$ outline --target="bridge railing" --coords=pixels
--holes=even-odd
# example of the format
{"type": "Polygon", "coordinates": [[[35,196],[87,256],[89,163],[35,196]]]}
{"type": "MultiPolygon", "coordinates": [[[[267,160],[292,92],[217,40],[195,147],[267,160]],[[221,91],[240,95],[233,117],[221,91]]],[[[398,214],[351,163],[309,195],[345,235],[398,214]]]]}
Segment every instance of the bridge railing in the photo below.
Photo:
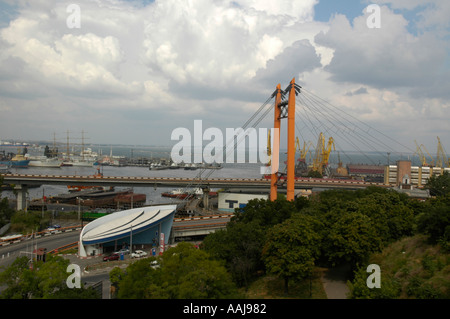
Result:
{"type": "Polygon", "coordinates": [[[226,226],[228,222],[220,222],[218,223],[207,223],[203,224],[187,225],[179,225],[173,226],[173,230],[184,230],[195,229],[214,228],[222,228],[226,226]]]}
{"type": "Polygon", "coordinates": [[[48,254],[56,255],[57,254],[61,252],[62,252],[76,248],[78,248],[78,241],[71,243],[57,248],[48,252],[48,254]]]}

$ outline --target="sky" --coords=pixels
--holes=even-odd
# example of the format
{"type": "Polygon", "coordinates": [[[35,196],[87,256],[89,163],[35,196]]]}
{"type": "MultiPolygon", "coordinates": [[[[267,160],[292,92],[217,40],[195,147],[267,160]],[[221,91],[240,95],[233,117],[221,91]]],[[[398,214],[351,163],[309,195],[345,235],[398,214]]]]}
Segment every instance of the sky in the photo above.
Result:
{"type": "MultiPolygon", "coordinates": [[[[54,135],[63,142],[68,130],[73,138],[80,138],[82,130],[91,143],[141,145],[174,145],[170,134],[178,127],[193,128],[194,120],[203,120],[203,128],[216,127],[221,129],[241,127],[272,93],[279,83],[285,88],[294,77],[298,84],[350,115],[414,149],[414,139],[434,153],[439,135],[446,149],[450,150],[450,46],[450,0],[422,0],[299,0],[295,1],[243,0],[154,0],[81,0],[59,1],[33,0],[0,0],[0,140],[52,140],[54,135]],[[374,3],[380,10],[378,18],[365,9],[374,3]],[[370,20],[380,22],[379,28],[369,24],[370,20]]],[[[273,120],[270,116],[262,125],[270,128],[273,120]]]]}

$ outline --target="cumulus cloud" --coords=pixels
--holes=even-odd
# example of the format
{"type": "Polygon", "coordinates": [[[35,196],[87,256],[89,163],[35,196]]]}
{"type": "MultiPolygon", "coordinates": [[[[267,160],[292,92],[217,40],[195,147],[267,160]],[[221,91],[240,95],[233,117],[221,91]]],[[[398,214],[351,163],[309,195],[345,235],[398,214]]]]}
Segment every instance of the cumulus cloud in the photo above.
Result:
{"type": "MultiPolygon", "coordinates": [[[[159,144],[162,135],[170,138],[171,123],[175,126],[200,118],[209,119],[211,126],[237,126],[236,117],[245,118],[251,115],[273,91],[278,83],[285,85],[295,76],[297,82],[337,105],[369,121],[385,121],[390,109],[396,116],[407,111],[412,121],[415,115],[426,116],[428,111],[448,110],[445,106],[450,95],[448,89],[448,46],[445,41],[449,21],[444,19],[449,6],[437,0],[426,6],[419,1],[385,0],[372,1],[382,6],[382,29],[369,29],[366,24],[367,14],[363,13],[353,20],[338,14],[328,23],[314,21],[316,0],[277,1],[235,0],[157,1],[81,0],[76,2],[81,10],[81,28],[67,28],[68,2],[52,2],[41,0],[5,0],[14,10],[9,22],[0,24],[0,134],[11,131],[15,121],[26,119],[31,132],[42,129],[42,138],[48,138],[53,130],[60,127],[64,130],[75,122],[84,122],[94,136],[115,136],[114,140],[119,141],[116,125],[132,125],[132,118],[141,121],[145,117],[150,124],[139,128],[141,143],[151,143],[150,134],[143,134],[146,128],[150,131],[152,125],[166,131],[154,138],[159,144]],[[411,33],[411,20],[404,15],[404,11],[416,13],[416,33],[411,33]],[[39,120],[41,114],[47,114],[45,123],[39,120]]],[[[441,120],[448,117],[444,111],[441,120]]]]}
{"type": "Polygon", "coordinates": [[[238,107],[251,113],[255,100],[265,100],[287,68],[282,63],[282,58],[288,58],[292,63],[288,78],[319,66],[316,53],[310,41],[321,26],[313,23],[315,0],[274,2],[270,1],[157,1],[146,3],[113,0],[95,1],[81,0],[77,2],[81,10],[81,28],[68,28],[66,21],[71,12],[67,11],[68,3],[24,0],[10,4],[15,6],[18,15],[5,27],[0,30],[0,93],[4,99],[2,109],[30,114],[39,108],[65,110],[67,114],[59,120],[70,122],[77,111],[89,116],[87,122],[94,118],[96,110],[101,112],[126,109],[131,110],[157,109],[164,108],[169,115],[183,110],[183,115],[209,116],[225,104],[219,100],[240,102],[238,107]],[[26,106],[17,102],[24,99],[30,100],[26,106]],[[295,58],[305,58],[304,62],[298,63],[295,58]],[[208,101],[217,101],[212,109],[208,101]],[[314,26],[303,27],[311,22],[314,26]]]}
{"type": "Polygon", "coordinates": [[[387,6],[381,8],[381,16],[382,26],[378,29],[368,28],[367,23],[368,15],[358,17],[351,23],[345,16],[339,15],[334,18],[328,32],[318,34],[315,42],[335,50],[330,64],[324,68],[332,74],[332,80],[337,81],[367,84],[377,88],[412,87],[418,87],[424,83],[432,81],[444,63],[447,56],[446,50],[441,45],[440,41],[430,34],[415,36],[409,33],[407,29],[408,22],[402,15],[393,13],[387,6]]]}

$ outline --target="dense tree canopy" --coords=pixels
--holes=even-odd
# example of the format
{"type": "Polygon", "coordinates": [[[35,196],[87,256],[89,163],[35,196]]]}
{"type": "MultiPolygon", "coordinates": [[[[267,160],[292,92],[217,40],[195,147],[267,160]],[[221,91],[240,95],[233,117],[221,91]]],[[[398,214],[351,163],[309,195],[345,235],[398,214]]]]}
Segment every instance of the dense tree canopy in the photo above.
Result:
{"type": "MultiPolygon", "coordinates": [[[[422,202],[411,199],[406,195],[382,188],[371,187],[358,191],[334,190],[321,192],[308,199],[301,197],[291,202],[281,196],[275,201],[257,199],[251,201],[242,209],[237,209],[234,216],[225,229],[208,235],[199,249],[188,243],[180,243],[157,258],[153,257],[135,261],[125,269],[115,268],[110,274],[110,280],[117,293],[115,297],[136,299],[147,298],[179,299],[184,298],[207,299],[240,297],[237,287],[247,287],[260,275],[266,273],[273,274],[284,280],[286,292],[291,279],[300,280],[309,276],[315,266],[331,267],[342,263],[349,264],[355,272],[354,294],[360,297],[374,297],[373,293],[368,294],[363,281],[368,275],[362,267],[366,265],[372,255],[381,251],[385,247],[405,237],[420,233],[424,234],[434,243],[440,243],[444,250],[450,248],[450,195],[441,194],[434,199],[422,202]]],[[[7,286],[1,296],[7,298],[69,298],[94,297],[87,292],[70,290],[65,287],[67,261],[58,259],[42,264],[37,263],[33,270],[29,270],[28,258],[20,258],[0,274],[0,283],[7,286]]],[[[376,296],[390,298],[398,296],[399,288],[394,275],[376,296]]],[[[33,222],[33,216],[29,216],[27,222],[33,222]]]]}
{"type": "Polygon", "coordinates": [[[430,193],[430,195],[435,196],[445,196],[449,194],[450,194],[450,174],[447,170],[441,175],[432,175],[428,180],[426,186],[425,184],[425,188],[429,189],[430,193]]]}
{"type": "Polygon", "coordinates": [[[93,289],[77,288],[69,288],[66,281],[70,273],[66,272],[70,261],[58,256],[49,256],[45,262],[41,261],[35,261],[31,264],[28,256],[17,257],[11,265],[0,272],[0,285],[5,285],[6,289],[1,292],[0,297],[6,299],[59,299],[70,298],[85,299],[100,298],[93,289]]]}
{"type": "Polygon", "coordinates": [[[237,290],[230,276],[223,265],[217,260],[213,259],[204,251],[195,248],[192,244],[186,243],[180,243],[175,247],[168,250],[161,256],[157,258],[148,258],[134,262],[128,266],[125,271],[117,270],[111,273],[112,278],[111,280],[118,288],[118,298],[137,299],[208,299],[231,298],[238,297],[237,290]],[[157,267],[153,264],[157,260],[157,267]]]}
{"type": "MultiPolygon", "coordinates": [[[[7,224],[10,220],[14,212],[14,210],[10,208],[9,203],[7,198],[0,198],[0,228],[7,224]]],[[[0,187],[3,183],[3,178],[0,174],[0,187]]],[[[1,187],[0,189],[0,194],[1,192],[1,187]]]]}
{"type": "Polygon", "coordinates": [[[273,273],[284,279],[285,283],[285,293],[288,293],[288,283],[291,278],[302,279],[311,274],[316,259],[319,255],[321,238],[318,232],[320,225],[319,221],[310,216],[298,214],[275,226],[270,230],[262,253],[268,272],[273,273]]]}
{"type": "Polygon", "coordinates": [[[236,210],[235,217],[225,230],[208,235],[203,244],[203,248],[216,258],[222,259],[238,285],[247,286],[257,273],[266,271],[277,274],[284,279],[289,278],[289,272],[300,278],[311,268],[311,261],[316,265],[332,266],[347,262],[355,270],[358,264],[365,262],[372,253],[377,252],[390,243],[403,237],[412,235],[416,227],[416,217],[424,213],[429,216],[427,204],[411,200],[408,196],[394,191],[376,187],[370,187],[360,191],[334,190],[321,192],[310,199],[299,197],[293,202],[288,202],[283,196],[273,202],[266,200],[251,200],[244,209],[236,210]],[[307,259],[305,244],[297,240],[298,236],[305,236],[314,232],[314,251],[319,251],[307,259]],[[301,227],[299,221],[308,222],[308,226],[301,227]]]}
{"type": "Polygon", "coordinates": [[[427,209],[418,216],[418,221],[417,226],[419,231],[429,236],[430,243],[436,243],[440,242],[446,249],[450,248],[450,194],[446,194],[448,195],[439,197],[430,201],[426,205],[427,209]]]}

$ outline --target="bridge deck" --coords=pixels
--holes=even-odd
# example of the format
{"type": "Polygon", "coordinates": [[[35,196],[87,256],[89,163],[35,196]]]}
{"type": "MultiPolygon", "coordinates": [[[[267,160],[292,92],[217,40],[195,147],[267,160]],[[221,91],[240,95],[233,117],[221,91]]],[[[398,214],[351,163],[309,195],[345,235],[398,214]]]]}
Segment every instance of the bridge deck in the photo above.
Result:
{"type": "MultiPolygon", "coordinates": [[[[97,186],[160,187],[172,187],[199,186],[206,186],[219,188],[226,187],[257,188],[270,189],[270,180],[263,178],[225,178],[207,179],[160,177],[102,176],[104,177],[90,176],[66,175],[41,175],[19,174],[4,174],[4,184],[29,185],[46,185],[50,184],[57,185],[76,185],[97,186]]],[[[379,183],[352,180],[330,179],[297,178],[295,182],[295,188],[302,188],[324,187],[341,188],[364,188],[369,186],[390,187],[390,185],[379,183]]],[[[285,188],[285,185],[280,185],[279,188],[285,188]]]]}

